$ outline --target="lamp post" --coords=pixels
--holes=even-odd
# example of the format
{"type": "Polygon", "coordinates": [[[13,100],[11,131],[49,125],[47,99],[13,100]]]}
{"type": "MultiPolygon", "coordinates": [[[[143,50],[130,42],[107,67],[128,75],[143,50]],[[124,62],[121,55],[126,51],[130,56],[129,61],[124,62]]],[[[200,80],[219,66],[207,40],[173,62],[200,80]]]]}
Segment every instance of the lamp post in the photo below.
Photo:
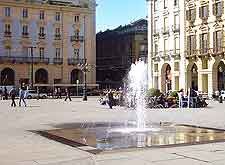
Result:
{"type": "Polygon", "coordinates": [[[87,73],[89,68],[88,67],[87,60],[85,57],[84,62],[85,63],[82,63],[78,64],[78,66],[83,73],[84,75],[84,80],[83,95],[83,101],[87,101],[87,77],[86,73],[87,73]]]}
{"type": "Polygon", "coordinates": [[[34,81],[33,74],[33,67],[34,69],[33,65],[34,61],[33,60],[33,49],[37,47],[32,46],[31,47],[27,47],[31,49],[31,88],[33,88],[34,81]]]}

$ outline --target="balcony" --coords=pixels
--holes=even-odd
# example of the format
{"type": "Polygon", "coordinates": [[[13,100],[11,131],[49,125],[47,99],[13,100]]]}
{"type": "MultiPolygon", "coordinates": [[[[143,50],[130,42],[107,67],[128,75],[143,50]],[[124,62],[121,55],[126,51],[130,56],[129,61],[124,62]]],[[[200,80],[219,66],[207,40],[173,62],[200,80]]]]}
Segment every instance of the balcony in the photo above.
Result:
{"type": "Polygon", "coordinates": [[[61,40],[61,35],[59,34],[55,34],[55,38],[53,39],[57,40],[61,40]]]}
{"type": "Polygon", "coordinates": [[[5,31],[4,33],[4,37],[5,37],[9,38],[13,36],[11,35],[12,33],[8,31],[5,31]]]}
{"type": "Polygon", "coordinates": [[[29,38],[29,33],[25,32],[22,33],[22,38],[29,38]]]}
{"type": "Polygon", "coordinates": [[[0,63],[14,63],[12,64],[19,63],[27,63],[29,61],[29,57],[23,57],[9,56],[0,56],[0,63]]]}
{"type": "MultiPolygon", "coordinates": [[[[49,58],[33,57],[33,63],[38,63],[49,64],[49,58]]],[[[29,61],[30,64],[32,62],[32,58],[30,56],[29,61]]]]}
{"type": "Polygon", "coordinates": [[[54,58],[53,61],[54,64],[59,64],[59,65],[63,64],[63,58],[54,58]]]}
{"type": "Polygon", "coordinates": [[[73,35],[73,37],[72,35],[70,40],[72,41],[70,42],[83,42],[84,40],[84,36],[73,35]]]}
{"type": "Polygon", "coordinates": [[[195,59],[198,54],[198,50],[194,49],[190,49],[192,50],[188,50],[186,53],[186,59],[190,59],[191,58],[195,59]]]}
{"type": "Polygon", "coordinates": [[[224,55],[225,49],[224,47],[213,47],[215,48],[211,49],[211,53],[213,57],[217,56],[224,55]]]}
{"type": "Polygon", "coordinates": [[[46,38],[46,34],[42,33],[37,34],[39,35],[39,39],[45,39],[46,38]]]}
{"type": "Polygon", "coordinates": [[[85,63],[85,59],[79,59],[73,58],[69,58],[68,61],[68,65],[73,65],[84,64],[85,63]]]}
{"type": "Polygon", "coordinates": [[[172,29],[174,33],[179,32],[180,32],[180,25],[178,24],[176,24],[172,26],[172,29]]]}
{"type": "Polygon", "coordinates": [[[171,57],[173,57],[175,59],[180,59],[180,49],[176,49],[171,52],[171,57]]]}
{"type": "Polygon", "coordinates": [[[155,37],[159,36],[159,30],[158,29],[154,29],[153,36],[155,37]]]}

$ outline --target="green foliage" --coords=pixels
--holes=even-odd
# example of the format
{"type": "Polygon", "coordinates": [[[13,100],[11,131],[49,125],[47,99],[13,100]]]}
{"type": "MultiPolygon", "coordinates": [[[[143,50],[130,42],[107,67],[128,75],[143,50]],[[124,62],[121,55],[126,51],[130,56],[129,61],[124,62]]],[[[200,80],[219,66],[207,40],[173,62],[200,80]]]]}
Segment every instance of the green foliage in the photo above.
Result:
{"type": "Polygon", "coordinates": [[[178,96],[178,92],[176,91],[174,91],[170,93],[170,96],[173,97],[177,98],[178,96]]]}
{"type": "Polygon", "coordinates": [[[157,96],[157,97],[161,95],[161,93],[159,89],[152,88],[147,91],[147,95],[148,97],[152,97],[157,96]]]}

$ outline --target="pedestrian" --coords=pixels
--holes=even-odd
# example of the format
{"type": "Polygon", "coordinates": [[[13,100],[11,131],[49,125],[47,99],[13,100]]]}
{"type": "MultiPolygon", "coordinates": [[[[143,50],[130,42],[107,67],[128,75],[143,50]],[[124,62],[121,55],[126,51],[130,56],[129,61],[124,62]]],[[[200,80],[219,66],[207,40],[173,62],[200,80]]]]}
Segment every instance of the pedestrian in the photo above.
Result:
{"type": "Polygon", "coordinates": [[[53,98],[59,99],[58,98],[58,89],[56,87],[53,92],[54,94],[53,93],[53,98]]]}
{"type": "Polygon", "coordinates": [[[4,99],[7,100],[8,100],[8,92],[6,86],[4,88],[4,99]]]}
{"type": "Polygon", "coordinates": [[[110,89],[107,95],[108,95],[108,104],[110,109],[112,109],[113,103],[113,94],[111,89],[110,89]]]}
{"type": "Polygon", "coordinates": [[[184,92],[184,90],[182,89],[178,92],[179,102],[179,108],[183,108],[184,92]]]}
{"type": "Polygon", "coordinates": [[[21,106],[21,101],[23,101],[25,108],[27,105],[25,101],[26,89],[25,83],[22,83],[22,85],[19,92],[19,106],[21,106]]]}
{"type": "Polygon", "coordinates": [[[4,99],[3,98],[3,92],[1,88],[0,90],[0,100],[4,99]]]}
{"type": "Polygon", "coordinates": [[[10,91],[9,93],[11,97],[12,103],[11,102],[11,107],[16,107],[15,99],[16,95],[16,90],[14,86],[10,91]]]}
{"type": "Polygon", "coordinates": [[[39,100],[40,96],[39,87],[37,87],[37,100],[39,100]]]}
{"type": "Polygon", "coordinates": [[[66,88],[65,91],[66,96],[65,100],[66,102],[68,98],[71,102],[72,101],[70,96],[70,92],[69,88],[66,88]]]}
{"type": "Polygon", "coordinates": [[[58,88],[58,96],[61,100],[62,99],[61,90],[61,88],[58,88]]]}

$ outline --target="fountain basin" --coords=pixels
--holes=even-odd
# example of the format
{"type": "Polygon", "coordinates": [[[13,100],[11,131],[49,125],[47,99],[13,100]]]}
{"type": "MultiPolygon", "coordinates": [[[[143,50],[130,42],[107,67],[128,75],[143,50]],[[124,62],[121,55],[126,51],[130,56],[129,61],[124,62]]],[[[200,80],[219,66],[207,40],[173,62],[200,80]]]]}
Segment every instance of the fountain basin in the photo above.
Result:
{"type": "Polygon", "coordinates": [[[95,154],[105,152],[113,151],[117,151],[123,149],[147,148],[164,147],[171,147],[183,145],[205,144],[206,143],[221,142],[225,141],[225,131],[216,129],[208,128],[203,128],[194,126],[184,125],[175,125],[171,123],[163,124],[164,123],[147,125],[147,127],[142,129],[137,129],[135,125],[122,123],[109,123],[73,123],[65,125],[57,125],[57,129],[51,130],[35,131],[39,134],[48,138],[86,151],[95,154]]]}

